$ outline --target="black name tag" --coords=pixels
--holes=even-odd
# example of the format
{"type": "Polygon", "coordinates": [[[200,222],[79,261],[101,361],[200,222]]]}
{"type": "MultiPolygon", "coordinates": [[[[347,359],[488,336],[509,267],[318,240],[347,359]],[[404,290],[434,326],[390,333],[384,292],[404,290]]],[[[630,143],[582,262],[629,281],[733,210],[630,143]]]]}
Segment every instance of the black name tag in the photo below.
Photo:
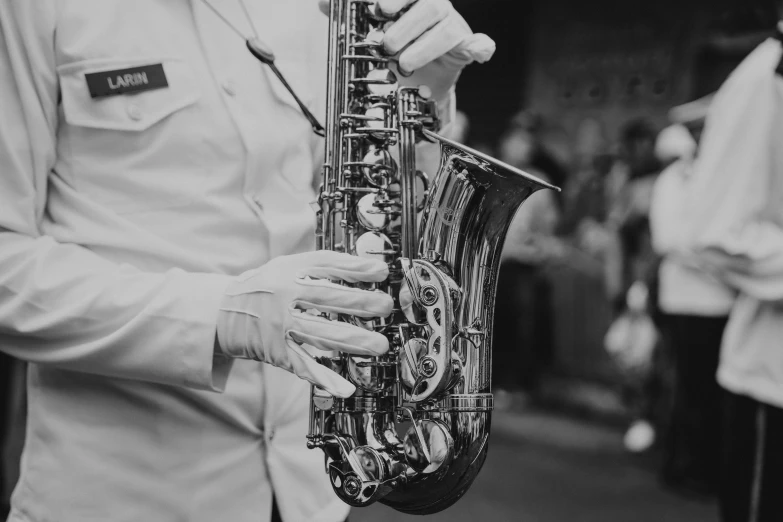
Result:
{"type": "Polygon", "coordinates": [[[92,98],[140,92],[169,87],[162,64],[154,64],[124,69],[91,73],[84,75],[92,98]]]}

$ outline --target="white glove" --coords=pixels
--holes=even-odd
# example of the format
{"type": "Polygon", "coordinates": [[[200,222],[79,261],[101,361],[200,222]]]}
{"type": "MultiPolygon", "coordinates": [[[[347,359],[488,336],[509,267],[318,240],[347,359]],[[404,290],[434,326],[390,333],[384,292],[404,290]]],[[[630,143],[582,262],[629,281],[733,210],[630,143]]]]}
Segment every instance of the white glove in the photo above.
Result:
{"type": "Polygon", "coordinates": [[[383,262],[330,251],[318,251],[276,258],[258,269],[246,272],[228,287],[219,312],[217,327],[217,342],[223,355],[260,361],[285,369],[338,397],[348,397],[355,392],[355,386],[313,359],[301,344],[327,351],[338,351],[360,355],[378,356],[388,351],[389,345],[385,336],[344,322],[331,321],[305,310],[353,315],[362,318],[385,317],[392,313],[393,299],[385,292],[364,290],[332,283],[328,279],[349,282],[383,282],[388,276],[388,266],[383,262]]]}
{"type": "MultiPolygon", "coordinates": [[[[402,84],[410,86],[427,85],[432,91],[432,99],[440,103],[448,98],[463,68],[474,61],[481,63],[488,61],[495,52],[495,42],[485,34],[474,34],[464,19],[456,10],[449,0],[377,0],[377,8],[384,14],[391,17],[410,6],[397,20],[386,27],[383,41],[386,51],[397,59],[398,67],[408,74],[413,71],[413,76],[399,79],[402,84]]],[[[321,10],[328,13],[329,0],[320,0],[321,10]]]]}

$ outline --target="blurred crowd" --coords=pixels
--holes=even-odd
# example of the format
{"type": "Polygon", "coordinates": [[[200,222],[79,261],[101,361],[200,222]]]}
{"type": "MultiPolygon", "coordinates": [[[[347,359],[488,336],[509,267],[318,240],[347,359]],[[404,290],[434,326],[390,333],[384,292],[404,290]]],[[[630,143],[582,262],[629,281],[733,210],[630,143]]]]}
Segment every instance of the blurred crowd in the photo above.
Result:
{"type": "MultiPolygon", "coordinates": [[[[712,96],[670,109],[669,126],[658,130],[646,119],[632,119],[623,126],[611,153],[579,158],[576,165],[565,165],[541,138],[544,120],[526,111],[512,118],[496,149],[480,147],[509,164],[561,187],[563,192],[541,191],[531,196],[514,219],[503,251],[493,336],[493,384],[499,409],[534,396],[556,358],[553,334],[560,312],[552,303],[549,268],[562,265],[600,277],[604,293],[589,298],[606,302],[611,311],[603,344],[614,369],[618,392],[632,421],[623,440],[629,452],[655,451],[660,457],[661,480],[669,487],[686,495],[708,498],[717,492],[720,447],[721,391],[715,380],[722,332],[733,300],[732,293],[666,255],[681,223],[682,200],[712,96]]],[[[462,114],[460,131],[467,129],[467,118],[462,114]]]]}

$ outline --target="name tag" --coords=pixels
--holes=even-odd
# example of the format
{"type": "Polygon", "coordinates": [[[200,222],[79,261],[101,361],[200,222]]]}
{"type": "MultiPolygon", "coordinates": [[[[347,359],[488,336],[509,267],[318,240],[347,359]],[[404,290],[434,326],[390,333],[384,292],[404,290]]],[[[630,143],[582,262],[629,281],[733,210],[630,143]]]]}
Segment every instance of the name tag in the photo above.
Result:
{"type": "Polygon", "coordinates": [[[140,92],[169,87],[162,64],[149,65],[117,70],[91,73],[84,75],[92,98],[140,92]]]}

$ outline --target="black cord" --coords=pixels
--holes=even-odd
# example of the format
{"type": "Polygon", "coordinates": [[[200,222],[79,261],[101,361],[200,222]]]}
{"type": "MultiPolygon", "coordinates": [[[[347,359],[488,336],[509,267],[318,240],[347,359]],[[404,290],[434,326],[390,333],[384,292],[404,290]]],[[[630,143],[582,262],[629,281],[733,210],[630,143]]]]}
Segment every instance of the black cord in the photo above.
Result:
{"type": "Polygon", "coordinates": [[[225,16],[208,0],[201,1],[229,27],[246,42],[247,47],[253,56],[263,63],[270,67],[273,72],[292,96],[311,125],[315,134],[321,137],[325,137],[325,130],[323,126],[301,100],[276,66],[274,53],[258,38],[258,33],[243,0],[239,1],[247,20],[252,29],[254,36],[253,38],[248,38],[225,16]]]}
{"type": "Polygon", "coordinates": [[[274,60],[274,54],[263,46],[257,38],[245,40],[247,47],[251,54],[261,62],[269,66],[272,71],[292,96],[311,125],[315,134],[322,137],[325,137],[325,129],[304,103],[301,100],[287,81],[281,72],[276,66],[274,60]]]}

